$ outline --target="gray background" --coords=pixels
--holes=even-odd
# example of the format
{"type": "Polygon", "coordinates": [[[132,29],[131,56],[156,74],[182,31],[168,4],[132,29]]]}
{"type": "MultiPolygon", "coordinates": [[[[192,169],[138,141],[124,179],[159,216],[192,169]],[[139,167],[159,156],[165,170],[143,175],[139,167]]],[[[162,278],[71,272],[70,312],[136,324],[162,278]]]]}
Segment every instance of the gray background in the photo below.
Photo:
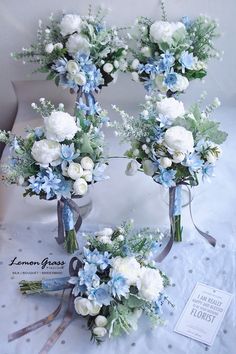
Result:
{"type": "MultiPolygon", "coordinates": [[[[0,41],[1,45],[0,56],[1,70],[0,93],[0,103],[1,107],[0,124],[0,129],[11,129],[17,109],[17,99],[12,86],[11,81],[21,80],[42,79],[46,77],[42,74],[29,74],[34,70],[34,65],[23,65],[20,61],[16,62],[10,57],[10,53],[19,50],[23,47],[27,47],[35,38],[38,19],[46,20],[50,13],[62,10],[86,14],[90,2],[94,7],[102,2],[98,0],[88,0],[84,1],[72,0],[63,1],[59,0],[42,1],[28,0],[0,0],[0,41]]],[[[235,16],[236,12],[236,0],[166,0],[166,8],[169,20],[176,20],[185,15],[193,17],[203,13],[219,20],[222,37],[217,40],[217,47],[225,52],[223,61],[212,61],[209,66],[208,75],[204,83],[198,81],[191,84],[183,100],[190,102],[197,99],[201,91],[207,90],[209,99],[217,96],[221,99],[223,106],[233,106],[236,94],[236,72],[235,68],[236,58],[235,42],[236,34],[235,16]]],[[[113,9],[108,16],[108,22],[122,26],[133,23],[136,16],[143,15],[159,19],[161,18],[159,0],[148,0],[144,1],[136,0],[106,0],[102,3],[113,9]]],[[[143,100],[144,90],[140,85],[131,81],[130,75],[120,75],[118,82],[103,90],[99,99],[110,111],[110,103],[122,104],[134,109],[137,104],[143,100]]]]}

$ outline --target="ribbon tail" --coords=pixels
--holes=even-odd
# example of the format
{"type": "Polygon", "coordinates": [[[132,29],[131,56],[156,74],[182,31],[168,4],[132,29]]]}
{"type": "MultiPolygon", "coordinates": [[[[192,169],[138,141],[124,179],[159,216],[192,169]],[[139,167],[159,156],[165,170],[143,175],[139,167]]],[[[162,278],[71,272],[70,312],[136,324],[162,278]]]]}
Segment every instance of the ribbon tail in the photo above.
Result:
{"type": "Polygon", "coordinates": [[[51,349],[56,342],[64,331],[68,326],[72,320],[73,319],[74,307],[74,298],[71,291],[69,296],[69,300],[68,307],[63,320],[61,324],[59,326],[53,333],[49,338],[43,347],[40,351],[39,354],[47,354],[51,349]]]}
{"type": "Polygon", "coordinates": [[[161,263],[166,257],[169,253],[172,247],[174,242],[174,238],[172,233],[171,232],[170,238],[168,242],[162,251],[155,259],[155,261],[161,263]]]}
{"type": "Polygon", "coordinates": [[[14,341],[14,340],[19,338],[41,327],[45,325],[46,325],[54,320],[61,310],[63,301],[64,291],[63,291],[60,303],[56,309],[49,315],[46,317],[30,325],[19,330],[8,335],[8,342],[14,341]]]}
{"type": "Polygon", "coordinates": [[[68,203],[69,205],[72,209],[77,215],[77,219],[76,222],[74,226],[76,232],[78,232],[82,224],[82,218],[80,214],[80,211],[79,207],[74,201],[70,199],[69,201],[68,199],[68,203]]]}
{"type": "Polygon", "coordinates": [[[198,232],[202,236],[206,239],[206,241],[214,247],[216,246],[216,239],[214,237],[207,233],[200,230],[195,223],[193,218],[191,204],[191,199],[192,201],[191,195],[191,191],[189,187],[187,186],[189,194],[189,209],[192,222],[195,228],[198,232]]]}
{"type": "Polygon", "coordinates": [[[62,200],[58,200],[57,205],[57,209],[58,227],[58,236],[56,237],[55,238],[58,244],[63,244],[65,240],[64,224],[63,221],[63,208],[64,204],[62,200]]]}

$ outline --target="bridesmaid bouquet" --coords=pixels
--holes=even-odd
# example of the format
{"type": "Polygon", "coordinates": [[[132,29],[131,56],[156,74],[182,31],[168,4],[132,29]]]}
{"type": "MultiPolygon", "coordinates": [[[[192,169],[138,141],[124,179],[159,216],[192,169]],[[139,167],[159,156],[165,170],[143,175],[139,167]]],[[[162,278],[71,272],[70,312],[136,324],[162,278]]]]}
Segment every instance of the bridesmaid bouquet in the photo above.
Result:
{"type": "Polygon", "coordinates": [[[56,84],[68,88],[72,92],[78,92],[77,104],[82,107],[86,106],[87,111],[92,115],[97,111],[94,96],[94,92],[98,92],[103,86],[107,86],[110,82],[116,79],[119,71],[125,71],[127,67],[126,57],[128,48],[125,42],[119,35],[120,28],[106,26],[105,18],[108,11],[100,7],[95,15],[92,14],[90,6],[88,16],[82,16],[78,14],[62,14],[55,17],[52,14],[49,19],[49,23],[45,26],[39,20],[39,28],[37,32],[37,42],[28,48],[23,48],[21,52],[11,55],[17,59],[21,59],[25,62],[35,63],[37,66],[36,72],[40,72],[47,73],[47,79],[54,80],[56,84]],[[82,101],[82,95],[84,99],[84,105],[82,101]]]}
{"type": "Polygon", "coordinates": [[[102,180],[108,178],[104,174],[106,163],[103,156],[104,142],[104,137],[101,131],[102,126],[107,120],[106,111],[100,111],[97,117],[84,115],[83,111],[77,111],[77,116],[72,116],[64,111],[63,103],[56,108],[51,102],[41,99],[41,103],[37,106],[34,102],[31,106],[42,115],[44,122],[43,126],[27,130],[28,134],[25,138],[15,136],[10,132],[0,131],[0,141],[9,145],[11,156],[8,163],[2,166],[3,174],[3,179],[10,184],[18,184],[25,188],[24,196],[28,196],[36,195],[41,199],[51,200],[58,199],[58,218],[60,222],[61,231],[57,240],[60,243],[64,242],[64,246],[69,253],[73,253],[77,247],[76,235],[74,221],[74,213],[78,214],[78,223],[82,223],[77,204],[70,198],[81,197],[88,191],[88,185],[102,180]],[[65,233],[65,238],[61,233],[65,233]]]}
{"type": "Polygon", "coordinates": [[[220,144],[224,142],[227,136],[225,132],[219,130],[219,123],[210,119],[210,115],[220,104],[219,100],[216,98],[211,105],[207,106],[203,111],[200,107],[200,102],[194,105],[186,112],[183,103],[172,97],[167,97],[160,95],[153,94],[152,96],[146,96],[146,101],[138,117],[133,117],[120,110],[114,105],[114,109],[119,112],[122,118],[122,123],[114,123],[116,130],[116,134],[120,136],[122,141],[131,143],[131,147],[125,154],[127,157],[132,159],[128,164],[126,172],[127,175],[133,175],[138,171],[142,171],[156,182],[169,189],[169,205],[170,211],[171,233],[174,239],[177,241],[182,241],[181,212],[181,186],[186,185],[191,187],[199,184],[200,176],[204,180],[208,179],[213,176],[215,165],[221,154],[220,144]]]}
{"type": "Polygon", "coordinates": [[[153,325],[162,324],[161,316],[163,303],[167,302],[173,306],[165,293],[165,287],[170,283],[165,274],[158,269],[155,263],[151,258],[156,252],[160,245],[160,240],[165,236],[159,231],[152,231],[148,229],[134,230],[132,221],[125,223],[120,227],[114,229],[106,228],[91,235],[86,235],[87,241],[83,250],[82,260],[78,261],[74,276],[65,278],[49,279],[41,281],[20,281],[20,289],[23,294],[43,293],[71,288],[74,308],[77,314],[86,318],[88,327],[91,332],[91,339],[99,343],[107,335],[111,337],[130,332],[137,329],[139,318],[143,312],[151,321],[153,325]]]}
{"type": "Polygon", "coordinates": [[[143,82],[145,88],[149,93],[155,89],[170,96],[174,93],[179,93],[186,90],[191,80],[204,77],[207,73],[207,66],[209,59],[220,56],[216,50],[213,43],[214,39],[219,36],[217,22],[205,16],[200,16],[193,20],[185,16],[178,22],[168,22],[164,11],[163,21],[156,21],[143,17],[137,18],[131,36],[134,40],[130,50],[132,57],[129,64],[129,70],[132,74],[133,80],[143,82]]]}

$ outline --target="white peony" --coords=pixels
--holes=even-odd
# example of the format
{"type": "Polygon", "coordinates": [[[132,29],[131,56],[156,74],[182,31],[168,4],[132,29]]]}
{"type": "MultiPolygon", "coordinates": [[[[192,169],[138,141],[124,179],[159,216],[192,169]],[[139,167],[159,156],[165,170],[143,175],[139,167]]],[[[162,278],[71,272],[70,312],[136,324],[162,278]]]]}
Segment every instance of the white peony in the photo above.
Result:
{"type": "Polygon", "coordinates": [[[107,333],[107,332],[106,328],[102,327],[96,327],[94,328],[93,329],[93,334],[97,337],[104,337],[107,333]]]}
{"type": "Polygon", "coordinates": [[[171,120],[173,120],[178,117],[181,117],[183,114],[184,116],[185,111],[184,107],[183,102],[179,101],[172,97],[170,98],[167,97],[156,103],[156,105],[158,112],[166,116],[171,120]]]}
{"type": "Polygon", "coordinates": [[[44,118],[45,132],[46,138],[50,140],[59,141],[57,142],[62,142],[66,139],[70,140],[74,138],[75,135],[78,130],[78,128],[75,121],[75,117],[73,117],[69,114],[65,112],[59,111],[53,111],[50,116],[44,118]]]}
{"type": "Polygon", "coordinates": [[[77,179],[74,183],[73,188],[75,195],[81,195],[81,196],[85,194],[86,193],[88,189],[88,185],[86,181],[82,178],[77,179]]]}
{"type": "Polygon", "coordinates": [[[85,182],[92,182],[92,180],[93,176],[91,171],[89,170],[84,170],[83,173],[82,177],[87,181],[85,182]]]}
{"type": "Polygon", "coordinates": [[[74,77],[74,81],[75,81],[77,85],[82,86],[84,86],[85,85],[87,80],[85,75],[84,74],[80,72],[81,73],[76,74],[74,77]]]}
{"type": "Polygon", "coordinates": [[[47,165],[60,158],[61,147],[59,143],[54,141],[44,139],[39,141],[35,141],[32,147],[31,152],[31,153],[33,157],[38,163],[47,165]]]}
{"type": "Polygon", "coordinates": [[[72,34],[74,35],[70,36],[67,42],[66,46],[68,50],[69,54],[74,55],[72,54],[76,54],[76,53],[89,55],[90,53],[90,44],[87,39],[83,36],[78,34],[72,34]]]}
{"type": "Polygon", "coordinates": [[[151,160],[145,159],[147,160],[143,160],[142,162],[144,173],[149,176],[153,176],[156,171],[156,168],[151,160]]]}
{"type": "Polygon", "coordinates": [[[108,237],[112,236],[113,232],[113,229],[111,228],[106,228],[102,229],[102,230],[95,233],[95,236],[106,236],[108,237]]]}
{"type": "Polygon", "coordinates": [[[106,63],[105,65],[104,63],[103,70],[107,73],[111,73],[114,67],[113,66],[111,63],[106,63]]]}
{"type": "Polygon", "coordinates": [[[45,52],[49,54],[53,52],[54,48],[54,45],[51,43],[50,43],[46,45],[45,48],[45,52]]]}
{"type": "Polygon", "coordinates": [[[133,160],[129,162],[126,168],[126,171],[125,172],[127,176],[132,176],[136,174],[138,170],[139,165],[137,161],[135,160],[133,160]]]}
{"type": "Polygon", "coordinates": [[[94,166],[94,162],[93,161],[89,156],[86,156],[82,158],[81,161],[81,165],[83,169],[88,170],[93,170],[94,166]]]}
{"type": "Polygon", "coordinates": [[[74,305],[76,312],[80,315],[85,316],[89,315],[94,316],[98,314],[100,310],[101,306],[95,304],[91,301],[86,298],[78,297],[74,299],[74,305]]]}
{"type": "Polygon", "coordinates": [[[171,23],[166,21],[155,21],[150,27],[150,37],[155,43],[159,43],[166,42],[170,44],[172,40],[172,38],[174,34],[177,30],[182,29],[184,34],[186,32],[184,24],[180,22],[175,23],[171,23]]]}
{"type": "Polygon", "coordinates": [[[150,268],[142,267],[141,270],[140,280],[139,295],[145,299],[149,301],[155,301],[159,296],[164,287],[163,284],[163,280],[158,269],[154,269],[150,268]]]}
{"type": "Polygon", "coordinates": [[[113,260],[112,264],[112,268],[111,272],[118,273],[119,273],[125,277],[128,284],[129,285],[136,285],[138,281],[140,273],[140,265],[135,258],[136,257],[124,257],[126,258],[119,257],[115,257],[113,260]]]}
{"type": "Polygon", "coordinates": [[[171,91],[175,92],[177,91],[181,92],[186,90],[189,85],[189,82],[187,78],[179,74],[175,74],[177,75],[177,83],[176,81],[175,85],[172,85],[171,90],[171,91]]]}
{"type": "Polygon", "coordinates": [[[63,17],[61,21],[60,26],[62,36],[65,36],[69,34],[73,34],[74,32],[78,32],[81,30],[82,20],[80,16],[73,14],[68,14],[64,16],[63,17]]]}
{"type": "Polygon", "coordinates": [[[67,170],[67,173],[70,178],[74,180],[76,180],[83,176],[83,171],[84,173],[83,169],[79,163],[77,163],[71,162],[67,170]]]}
{"type": "Polygon", "coordinates": [[[167,157],[162,157],[160,160],[160,164],[163,168],[167,168],[171,166],[172,164],[172,160],[167,157]]]}
{"type": "Polygon", "coordinates": [[[96,317],[95,320],[95,325],[98,327],[104,327],[106,326],[108,322],[106,317],[101,315],[100,315],[96,317]]]}
{"type": "Polygon", "coordinates": [[[184,128],[185,127],[178,126],[174,126],[166,130],[164,137],[164,142],[167,148],[174,152],[178,152],[183,153],[192,152],[194,148],[194,141],[192,133],[184,128]]]}
{"type": "Polygon", "coordinates": [[[79,69],[79,65],[73,60],[69,60],[67,63],[67,64],[66,68],[68,72],[72,75],[76,75],[74,74],[78,73],[79,69]]]}

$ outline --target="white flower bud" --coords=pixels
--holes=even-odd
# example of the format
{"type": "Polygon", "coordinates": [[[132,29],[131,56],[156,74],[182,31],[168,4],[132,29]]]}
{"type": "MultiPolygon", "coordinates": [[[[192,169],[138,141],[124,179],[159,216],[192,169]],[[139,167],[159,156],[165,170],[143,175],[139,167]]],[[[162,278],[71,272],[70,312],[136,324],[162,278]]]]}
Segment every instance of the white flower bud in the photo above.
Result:
{"type": "Polygon", "coordinates": [[[74,180],[76,180],[81,177],[82,177],[84,172],[82,166],[78,163],[71,162],[67,170],[67,173],[70,178],[74,180]]]}
{"type": "Polygon", "coordinates": [[[95,320],[95,325],[98,327],[104,327],[106,326],[108,322],[106,317],[101,315],[100,315],[96,317],[95,320]]]}
{"type": "Polygon", "coordinates": [[[134,59],[131,65],[131,68],[135,70],[137,69],[140,63],[138,59],[134,59]]]}
{"type": "Polygon", "coordinates": [[[94,165],[94,163],[92,159],[88,156],[82,158],[80,163],[81,163],[82,168],[86,170],[90,170],[91,171],[93,169],[94,165]]]}
{"type": "Polygon", "coordinates": [[[103,66],[103,70],[107,73],[111,73],[114,67],[113,66],[111,63],[107,63],[103,66]]]}
{"type": "Polygon", "coordinates": [[[97,337],[103,337],[105,336],[107,332],[106,328],[102,327],[95,327],[93,330],[93,334],[97,337]]]}
{"type": "Polygon", "coordinates": [[[170,159],[166,157],[162,157],[160,160],[160,164],[163,168],[167,168],[171,166],[172,164],[172,163],[171,159],[170,159]]]}
{"type": "Polygon", "coordinates": [[[139,82],[139,74],[138,73],[134,71],[134,72],[131,73],[132,77],[132,78],[135,82],[139,82]]]}
{"type": "Polygon", "coordinates": [[[82,178],[78,178],[80,179],[77,179],[74,183],[73,187],[75,195],[79,195],[83,196],[82,195],[86,194],[86,193],[88,189],[88,185],[86,181],[82,178]]]}
{"type": "Polygon", "coordinates": [[[46,45],[45,48],[45,52],[49,54],[53,52],[54,48],[54,45],[51,43],[50,43],[46,45]]]}

